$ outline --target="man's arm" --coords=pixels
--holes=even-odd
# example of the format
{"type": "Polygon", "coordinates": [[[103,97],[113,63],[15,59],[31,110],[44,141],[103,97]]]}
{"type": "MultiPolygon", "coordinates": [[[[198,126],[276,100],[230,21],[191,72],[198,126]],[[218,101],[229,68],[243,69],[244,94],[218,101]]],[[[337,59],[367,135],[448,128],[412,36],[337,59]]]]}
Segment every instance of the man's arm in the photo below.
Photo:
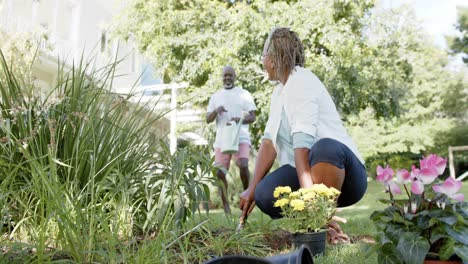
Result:
{"type": "Polygon", "coordinates": [[[248,124],[253,123],[256,119],[256,117],[255,110],[251,110],[253,111],[249,111],[249,112],[244,118],[242,123],[244,124],[248,124]]]}
{"type": "Polygon", "coordinates": [[[208,112],[206,115],[206,122],[209,123],[213,122],[216,119],[217,113],[218,112],[214,111],[212,112],[208,112]]]}
{"type": "Polygon", "coordinates": [[[217,115],[228,111],[223,107],[225,106],[219,106],[219,107],[214,110],[216,111],[209,112],[207,113],[206,118],[206,122],[209,123],[210,123],[215,120],[217,115]]]}

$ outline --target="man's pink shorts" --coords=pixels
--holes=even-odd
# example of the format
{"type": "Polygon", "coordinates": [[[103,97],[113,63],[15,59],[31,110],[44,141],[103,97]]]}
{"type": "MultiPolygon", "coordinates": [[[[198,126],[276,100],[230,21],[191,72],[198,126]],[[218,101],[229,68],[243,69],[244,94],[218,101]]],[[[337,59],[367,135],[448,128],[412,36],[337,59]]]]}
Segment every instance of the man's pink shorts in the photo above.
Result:
{"type": "MultiPolygon", "coordinates": [[[[215,148],[215,164],[217,165],[221,165],[228,170],[229,170],[231,158],[232,154],[226,154],[222,153],[220,148],[215,148]]],[[[250,144],[246,143],[240,143],[239,145],[239,149],[237,153],[233,154],[234,158],[236,161],[241,158],[245,158],[248,159],[249,157],[250,148],[250,144]]]]}

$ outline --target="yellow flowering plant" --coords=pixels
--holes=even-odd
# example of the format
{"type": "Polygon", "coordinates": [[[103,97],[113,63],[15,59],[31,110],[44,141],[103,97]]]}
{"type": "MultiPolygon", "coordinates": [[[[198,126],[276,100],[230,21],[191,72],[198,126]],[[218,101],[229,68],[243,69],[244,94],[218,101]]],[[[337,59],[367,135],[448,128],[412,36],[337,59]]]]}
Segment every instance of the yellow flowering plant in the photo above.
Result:
{"type": "Polygon", "coordinates": [[[281,208],[282,214],[287,220],[285,223],[285,228],[289,231],[293,233],[318,232],[320,229],[324,229],[335,212],[336,208],[336,201],[340,191],[332,187],[328,187],[323,184],[315,184],[310,188],[302,188],[297,191],[292,191],[289,186],[280,186],[275,189],[273,194],[276,199],[274,206],[281,208]]]}

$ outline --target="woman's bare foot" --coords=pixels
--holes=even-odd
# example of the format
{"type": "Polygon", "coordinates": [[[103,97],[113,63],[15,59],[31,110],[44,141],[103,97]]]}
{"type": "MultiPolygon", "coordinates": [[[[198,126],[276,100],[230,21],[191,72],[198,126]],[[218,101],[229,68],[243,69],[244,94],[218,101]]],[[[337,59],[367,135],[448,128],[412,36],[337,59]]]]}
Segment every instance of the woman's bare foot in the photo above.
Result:
{"type": "Polygon", "coordinates": [[[327,240],[329,244],[333,245],[350,243],[350,238],[346,235],[338,224],[335,220],[331,220],[329,224],[328,223],[327,236],[327,240]]]}

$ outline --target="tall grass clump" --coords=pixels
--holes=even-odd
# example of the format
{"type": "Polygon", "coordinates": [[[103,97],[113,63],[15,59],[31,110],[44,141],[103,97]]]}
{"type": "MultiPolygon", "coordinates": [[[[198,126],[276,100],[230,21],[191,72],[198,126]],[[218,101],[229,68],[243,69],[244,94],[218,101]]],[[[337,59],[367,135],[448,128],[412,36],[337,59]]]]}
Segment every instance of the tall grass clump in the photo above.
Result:
{"type": "MultiPolygon", "coordinates": [[[[65,259],[78,263],[124,263],[139,250],[137,237],[158,236],[170,231],[177,223],[181,223],[197,210],[199,203],[209,199],[208,183],[212,174],[212,161],[208,153],[192,148],[183,149],[174,154],[170,153],[162,136],[153,133],[154,129],[161,121],[164,113],[155,111],[155,105],[131,104],[128,96],[113,94],[111,90],[116,62],[97,70],[92,67],[93,63],[83,60],[69,68],[60,63],[56,84],[48,90],[48,94],[33,94],[34,86],[23,81],[21,76],[15,76],[0,50],[0,227],[1,233],[0,244],[6,253],[2,256],[8,262],[20,258],[35,262],[65,259]]],[[[164,253],[163,247],[153,252],[155,258],[164,253]]]]}

